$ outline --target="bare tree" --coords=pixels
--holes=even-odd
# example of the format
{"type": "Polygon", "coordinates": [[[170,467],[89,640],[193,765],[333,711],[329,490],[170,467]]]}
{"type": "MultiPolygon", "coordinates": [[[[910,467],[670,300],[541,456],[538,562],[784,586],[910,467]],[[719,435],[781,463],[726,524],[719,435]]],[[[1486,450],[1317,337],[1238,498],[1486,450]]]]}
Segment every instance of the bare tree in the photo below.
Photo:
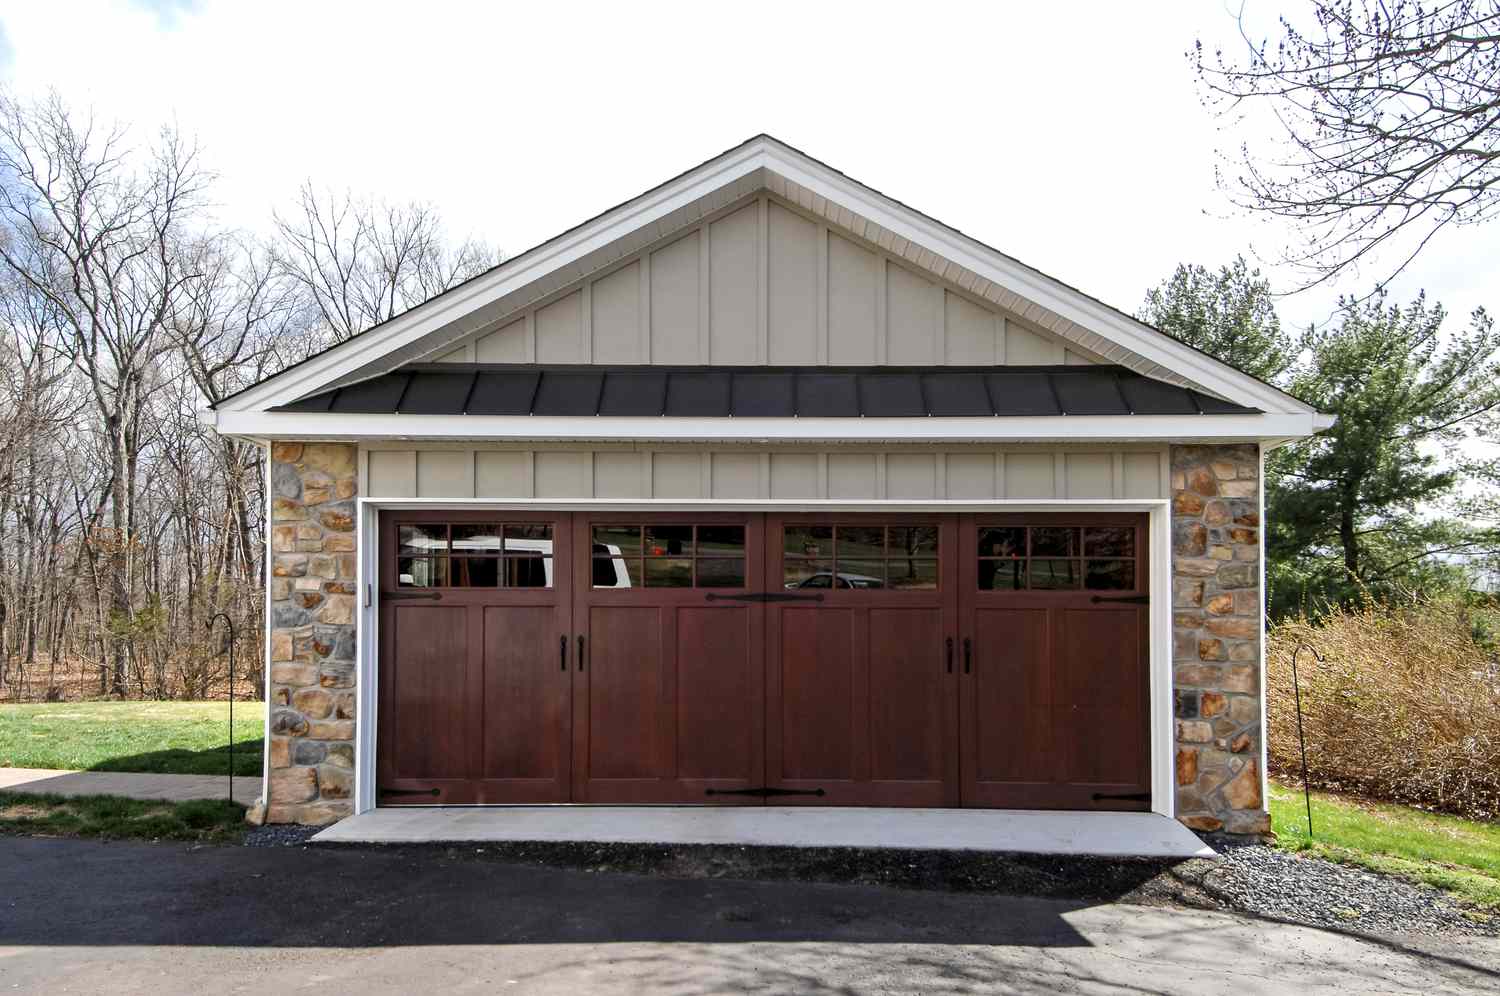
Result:
{"type": "Polygon", "coordinates": [[[62,346],[86,377],[90,396],[103,427],[111,474],[110,527],[95,537],[107,550],[114,691],[124,694],[129,650],[128,627],[133,615],[129,579],[135,546],[137,469],[142,445],[142,420],[155,380],[157,360],[173,345],[163,329],[182,287],[199,276],[186,266],[181,250],[207,178],[197,165],[195,150],[165,129],[138,173],[123,128],[98,128],[92,120],[76,121],[56,95],[32,105],[0,97],[0,170],[8,181],[0,185],[0,219],[9,237],[0,241],[0,263],[55,309],[66,336],[62,346]]]}
{"type": "Polygon", "coordinates": [[[310,184],[303,184],[296,207],[287,216],[277,215],[274,222],[280,237],[276,252],[279,269],[300,284],[309,310],[334,341],[343,341],[404,311],[499,263],[501,254],[481,241],[466,240],[450,248],[434,207],[416,202],[400,205],[330,193],[319,195],[310,184]]]}
{"type": "Polygon", "coordinates": [[[1224,153],[1233,175],[1220,171],[1220,184],[1239,206],[1292,221],[1301,233],[1301,244],[1288,247],[1284,256],[1308,273],[1304,288],[1328,281],[1385,247],[1395,254],[1381,285],[1403,271],[1437,233],[1449,226],[1481,223],[1495,215],[1500,179],[1500,4],[1493,0],[1313,0],[1314,27],[1304,30],[1283,16],[1276,48],[1252,41],[1240,19],[1247,50],[1237,56],[1206,52],[1200,40],[1191,54],[1206,103],[1219,114],[1235,118],[1260,112],[1281,139],[1270,146],[1245,144],[1224,153]]]}

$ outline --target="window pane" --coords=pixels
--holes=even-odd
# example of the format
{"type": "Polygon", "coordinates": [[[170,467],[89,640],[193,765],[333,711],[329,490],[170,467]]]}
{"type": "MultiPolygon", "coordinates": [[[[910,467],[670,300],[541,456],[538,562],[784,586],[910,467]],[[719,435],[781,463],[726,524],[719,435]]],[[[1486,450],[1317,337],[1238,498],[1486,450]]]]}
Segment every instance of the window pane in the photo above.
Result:
{"type": "Polygon", "coordinates": [[[433,553],[446,553],[447,525],[423,525],[400,526],[399,531],[399,555],[419,555],[433,553]]]}
{"type": "Polygon", "coordinates": [[[452,528],[452,552],[456,554],[463,553],[500,553],[500,526],[493,525],[454,524],[452,528]]]}
{"type": "Polygon", "coordinates": [[[1025,587],[1026,565],[1025,560],[981,560],[978,564],[978,589],[983,590],[1020,590],[1025,587]]]}
{"type": "Polygon", "coordinates": [[[1071,557],[1079,555],[1078,540],[1079,529],[1073,527],[1031,527],[1031,556],[1042,556],[1071,557]]]}
{"type": "Polygon", "coordinates": [[[829,558],[833,553],[833,530],[831,526],[787,526],[784,531],[784,553],[788,555],[829,558]]]}
{"type": "Polygon", "coordinates": [[[1078,589],[1081,585],[1081,565],[1079,561],[1054,559],[1032,559],[1030,563],[1030,588],[1039,590],[1060,589],[1078,589]]]}
{"type": "Polygon", "coordinates": [[[441,587],[447,585],[447,557],[436,558],[398,558],[398,584],[403,587],[441,587]]]}
{"type": "Polygon", "coordinates": [[[641,562],[638,557],[595,557],[592,562],[592,586],[600,588],[626,588],[639,587],[643,584],[641,562]]]}
{"type": "Polygon", "coordinates": [[[701,557],[707,555],[743,555],[745,547],[745,530],[744,526],[699,525],[697,529],[697,554],[701,557]]]}
{"type": "Polygon", "coordinates": [[[647,556],[692,556],[692,525],[647,525],[645,533],[645,552],[647,556]]]}
{"type": "Polygon", "coordinates": [[[922,590],[932,590],[938,588],[938,560],[916,560],[900,559],[887,561],[887,584],[891,589],[922,590]]]}
{"type": "Polygon", "coordinates": [[[598,554],[639,554],[641,546],[641,531],[639,526],[627,525],[594,525],[593,530],[593,553],[598,554]]]}
{"type": "MultiPolygon", "coordinates": [[[[551,587],[549,576],[552,562],[550,558],[539,556],[523,556],[521,557],[507,557],[502,561],[504,574],[503,582],[506,587],[521,588],[546,588],[551,587]]],[[[610,560],[602,560],[604,564],[609,564],[610,560]]]]}
{"type": "Polygon", "coordinates": [[[1025,557],[1025,527],[980,527],[977,552],[981,556],[1008,557],[1025,557]]]}
{"type": "Polygon", "coordinates": [[[837,528],[837,546],[836,553],[839,559],[859,557],[879,558],[884,555],[884,527],[841,526],[837,528]]]}
{"type": "Polygon", "coordinates": [[[1114,560],[1093,560],[1087,562],[1085,582],[1085,588],[1100,590],[1128,590],[1134,587],[1134,561],[1114,560]]]}
{"type": "Polygon", "coordinates": [[[450,581],[452,587],[495,587],[498,583],[498,558],[476,558],[454,557],[452,561],[452,575],[450,581]]]}
{"type": "Polygon", "coordinates": [[[745,561],[741,558],[711,558],[696,561],[696,578],[697,588],[735,588],[744,587],[745,561]]]}
{"type": "Polygon", "coordinates": [[[551,554],[553,550],[553,528],[551,524],[543,523],[527,523],[525,524],[507,524],[504,528],[504,545],[506,553],[516,553],[551,554]]]}
{"type": "Polygon", "coordinates": [[[839,588],[872,589],[885,587],[884,562],[877,560],[847,560],[840,556],[837,562],[836,586],[839,588]]]}
{"type": "Polygon", "coordinates": [[[1123,557],[1135,557],[1134,542],[1135,530],[1127,525],[1117,527],[1091,527],[1083,529],[1083,553],[1088,556],[1123,557]]]}
{"type": "Polygon", "coordinates": [[[692,587],[692,560],[688,559],[646,559],[646,586],[660,588],[664,587],[683,588],[692,587]]]}
{"type": "Polygon", "coordinates": [[[815,588],[831,588],[832,568],[832,561],[820,560],[802,560],[786,559],[784,563],[784,586],[790,588],[802,587],[815,588]]]}
{"type": "Polygon", "coordinates": [[[934,556],[938,555],[938,526],[893,526],[889,528],[887,555],[934,556]]]}

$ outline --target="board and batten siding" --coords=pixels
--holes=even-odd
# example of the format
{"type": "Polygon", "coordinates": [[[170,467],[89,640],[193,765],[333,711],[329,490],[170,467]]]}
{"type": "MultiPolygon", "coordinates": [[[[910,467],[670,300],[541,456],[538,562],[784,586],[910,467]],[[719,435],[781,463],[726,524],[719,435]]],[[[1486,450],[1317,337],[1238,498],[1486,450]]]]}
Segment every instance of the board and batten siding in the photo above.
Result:
{"type": "Polygon", "coordinates": [[[717,214],[544,299],[428,359],[445,362],[647,364],[676,365],[1019,365],[1089,363],[1096,359],[991,304],[902,263],[898,257],[766,193],[717,214]]]}
{"type": "Polygon", "coordinates": [[[1108,449],[978,447],[938,451],[845,449],[801,450],[614,448],[390,448],[371,446],[361,452],[360,494],[377,499],[789,499],[930,500],[1167,498],[1166,448],[1145,446],[1108,449]]]}

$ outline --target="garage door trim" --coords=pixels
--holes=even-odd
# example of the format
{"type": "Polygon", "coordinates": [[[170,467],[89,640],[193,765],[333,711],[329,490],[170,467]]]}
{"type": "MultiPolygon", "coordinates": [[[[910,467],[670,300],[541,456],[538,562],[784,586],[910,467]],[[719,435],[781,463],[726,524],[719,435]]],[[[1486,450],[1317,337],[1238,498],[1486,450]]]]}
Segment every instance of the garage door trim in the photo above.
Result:
{"type": "Polygon", "coordinates": [[[355,784],[355,813],[375,808],[379,685],[379,521],[382,510],[462,511],[657,512],[703,513],[720,512],[974,513],[1138,512],[1148,514],[1149,587],[1154,594],[1148,611],[1150,642],[1149,739],[1152,812],[1174,818],[1171,593],[1170,501],[1162,500],[1097,499],[1084,501],[1011,499],[984,501],[758,500],[596,500],[541,499],[500,501],[482,500],[396,500],[360,498],[357,505],[358,569],[362,594],[357,619],[357,710],[355,784]]]}

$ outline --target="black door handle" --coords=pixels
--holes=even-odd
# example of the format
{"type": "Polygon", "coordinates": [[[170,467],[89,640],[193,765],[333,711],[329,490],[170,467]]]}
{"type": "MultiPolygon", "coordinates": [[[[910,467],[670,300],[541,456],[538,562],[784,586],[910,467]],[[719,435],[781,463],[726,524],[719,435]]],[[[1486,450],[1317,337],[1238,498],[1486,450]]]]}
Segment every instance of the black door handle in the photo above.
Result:
{"type": "Polygon", "coordinates": [[[581,634],[576,637],[577,643],[577,665],[580,672],[584,671],[585,649],[585,637],[581,634]]]}
{"type": "Polygon", "coordinates": [[[565,672],[566,670],[567,646],[567,638],[565,634],[560,637],[560,669],[565,672]]]}
{"type": "Polygon", "coordinates": [[[972,642],[970,638],[964,638],[964,673],[967,674],[971,673],[972,657],[972,642]]]}
{"type": "Polygon", "coordinates": [[[948,673],[953,673],[953,663],[954,641],[952,637],[946,638],[946,669],[948,673]]]}

